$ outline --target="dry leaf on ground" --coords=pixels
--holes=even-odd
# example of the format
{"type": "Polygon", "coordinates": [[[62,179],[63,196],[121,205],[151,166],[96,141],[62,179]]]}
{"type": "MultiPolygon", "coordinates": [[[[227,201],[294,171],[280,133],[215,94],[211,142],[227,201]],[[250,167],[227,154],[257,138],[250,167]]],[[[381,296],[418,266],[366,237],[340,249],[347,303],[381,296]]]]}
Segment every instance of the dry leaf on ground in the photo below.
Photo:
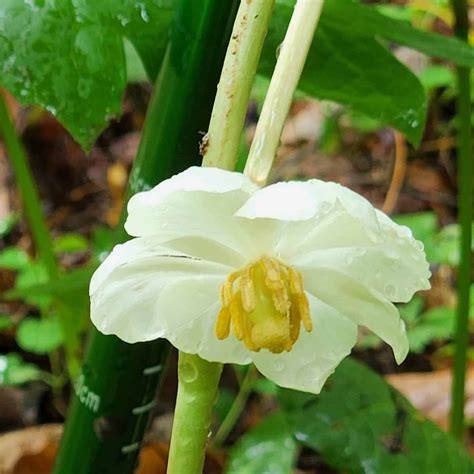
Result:
{"type": "MultiPolygon", "coordinates": [[[[451,384],[452,376],[450,370],[441,370],[437,371],[422,373],[405,373],[390,375],[386,377],[387,381],[409,399],[413,405],[425,415],[446,430],[448,429],[449,414],[451,403],[451,384]]],[[[474,419],[474,368],[470,368],[466,375],[466,397],[465,414],[467,419],[474,419]]]]}

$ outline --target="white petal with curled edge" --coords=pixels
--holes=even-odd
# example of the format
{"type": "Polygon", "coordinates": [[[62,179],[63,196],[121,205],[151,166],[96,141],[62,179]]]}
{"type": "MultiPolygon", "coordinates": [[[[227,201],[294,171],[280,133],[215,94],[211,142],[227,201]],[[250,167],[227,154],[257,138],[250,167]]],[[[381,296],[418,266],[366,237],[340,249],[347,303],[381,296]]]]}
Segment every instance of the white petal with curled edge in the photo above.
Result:
{"type": "Polygon", "coordinates": [[[277,183],[258,190],[252,194],[235,215],[249,219],[268,218],[286,221],[296,221],[307,220],[319,215],[328,213],[335,206],[340,203],[348,213],[361,219],[366,220],[368,224],[377,224],[374,208],[365,198],[345,187],[333,182],[325,182],[320,180],[313,179],[303,182],[290,181],[277,183]]]}
{"type": "Polygon", "coordinates": [[[257,188],[244,174],[212,168],[193,167],[159,184],[151,190],[133,195],[128,204],[128,217],[125,224],[126,231],[133,236],[141,236],[154,235],[164,241],[187,236],[197,236],[209,238],[225,244],[238,252],[245,254],[251,239],[239,231],[239,222],[232,216],[257,188]]]}
{"type": "Polygon", "coordinates": [[[280,386],[313,393],[319,393],[326,380],[330,376],[341,361],[349,354],[357,339],[357,325],[336,311],[313,296],[308,294],[313,323],[313,332],[307,333],[303,330],[291,351],[278,354],[273,354],[265,350],[258,353],[252,353],[253,360],[259,371],[268,378],[280,386]]]}
{"type": "Polygon", "coordinates": [[[381,240],[380,226],[374,208],[366,199],[349,189],[335,183],[316,180],[311,180],[304,182],[277,183],[254,193],[236,213],[242,220],[261,221],[275,221],[279,223],[271,237],[274,254],[284,259],[290,259],[299,254],[303,254],[316,248],[326,248],[355,245],[371,245],[381,240]]]}
{"type": "Polygon", "coordinates": [[[187,255],[182,255],[165,247],[155,244],[153,238],[139,238],[116,247],[95,273],[90,284],[91,308],[91,318],[97,329],[105,334],[114,334],[128,343],[162,338],[173,324],[185,325],[200,314],[201,310],[192,300],[190,296],[185,294],[181,296],[194,311],[172,316],[163,313],[158,304],[160,294],[170,285],[180,282],[191,282],[201,289],[200,299],[207,298],[207,306],[215,303],[218,298],[218,284],[223,282],[230,269],[222,264],[203,260],[187,255]]]}
{"type": "MultiPolygon", "coordinates": [[[[408,352],[408,341],[404,323],[401,319],[397,309],[385,296],[370,288],[365,286],[354,278],[332,268],[302,266],[296,267],[301,272],[306,290],[335,309],[355,323],[366,327],[377,335],[392,347],[397,363],[401,363],[405,358],[408,352]]],[[[370,267],[366,270],[370,272],[370,267]]]]}
{"type": "Polygon", "coordinates": [[[288,262],[295,267],[304,266],[318,268],[329,268],[336,272],[340,271],[350,276],[368,288],[371,288],[383,295],[391,302],[407,302],[413,297],[414,293],[420,290],[430,289],[429,279],[430,275],[429,266],[423,253],[414,241],[407,239],[395,242],[388,239],[384,244],[372,246],[361,246],[319,249],[297,257],[288,262]]]}

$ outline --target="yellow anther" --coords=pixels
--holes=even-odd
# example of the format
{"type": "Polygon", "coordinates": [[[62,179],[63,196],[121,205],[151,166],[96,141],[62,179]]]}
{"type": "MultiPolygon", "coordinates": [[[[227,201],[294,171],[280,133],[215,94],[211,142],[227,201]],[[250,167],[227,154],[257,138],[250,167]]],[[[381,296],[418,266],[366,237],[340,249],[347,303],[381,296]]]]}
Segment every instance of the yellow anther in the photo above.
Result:
{"type": "Polygon", "coordinates": [[[215,330],[217,338],[221,340],[225,339],[229,336],[230,332],[231,315],[229,309],[226,307],[222,307],[218,315],[215,330]]]}
{"type": "Polygon", "coordinates": [[[220,298],[222,307],[217,318],[215,331],[218,338],[223,339],[229,336],[231,327],[236,338],[243,341],[247,348],[253,351],[258,351],[264,348],[274,353],[280,353],[284,351],[290,351],[299,337],[301,324],[307,332],[312,330],[312,325],[307,297],[304,292],[302,277],[297,270],[274,258],[264,256],[257,261],[229,275],[226,281],[221,287],[220,298]]]}
{"type": "Polygon", "coordinates": [[[240,278],[240,290],[242,297],[242,303],[244,310],[248,312],[252,311],[255,307],[256,303],[256,297],[255,292],[254,283],[252,279],[252,267],[248,266],[243,272],[240,278]]]}

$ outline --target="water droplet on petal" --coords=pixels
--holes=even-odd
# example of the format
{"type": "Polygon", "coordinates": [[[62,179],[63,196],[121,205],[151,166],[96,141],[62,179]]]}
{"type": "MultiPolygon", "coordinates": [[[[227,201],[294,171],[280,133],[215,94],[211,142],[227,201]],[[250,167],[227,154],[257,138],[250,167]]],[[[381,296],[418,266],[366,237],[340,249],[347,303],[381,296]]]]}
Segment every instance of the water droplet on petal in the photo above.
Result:
{"type": "Polygon", "coordinates": [[[324,213],[328,212],[331,208],[331,204],[330,203],[325,201],[321,204],[321,208],[324,213]]]}
{"type": "Polygon", "coordinates": [[[387,284],[384,289],[385,295],[387,298],[391,299],[394,297],[395,293],[396,290],[394,286],[390,284],[387,284]]]}
{"type": "Polygon", "coordinates": [[[279,360],[276,360],[274,364],[274,367],[276,371],[281,372],[283,371],[285,366],[284,365],[283,361],[279,360]]]}

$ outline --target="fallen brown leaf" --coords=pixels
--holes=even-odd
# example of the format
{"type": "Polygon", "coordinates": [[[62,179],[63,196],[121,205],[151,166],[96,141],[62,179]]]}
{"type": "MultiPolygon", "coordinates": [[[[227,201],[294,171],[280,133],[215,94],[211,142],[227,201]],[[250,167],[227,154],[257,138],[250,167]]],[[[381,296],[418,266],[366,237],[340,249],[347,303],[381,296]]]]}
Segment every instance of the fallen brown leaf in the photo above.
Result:
{"type": "MultiPolygon", "coordinates": [[[[428,418],[435,422],[447,431],[449,419],[449,413],[451,405],[451,389],[452,375],[450,370],[439,370],[437,371],[422,373],[405,373],[390,375],[386,377],[387,381],[409,399],[414,406],[419,410],[428,418]]],[[[466,396],[465,415],[467,419],[474,419],[474,368],[470,368],[466,375],[466,396]]]]}
{"type": "Polygon", "coordinates": [[[61,436],[63,427],[59,424],[48,424],[11,432],[0,436],[0,474],[46,474],[50,472],[55,453],[61,436]]]}

